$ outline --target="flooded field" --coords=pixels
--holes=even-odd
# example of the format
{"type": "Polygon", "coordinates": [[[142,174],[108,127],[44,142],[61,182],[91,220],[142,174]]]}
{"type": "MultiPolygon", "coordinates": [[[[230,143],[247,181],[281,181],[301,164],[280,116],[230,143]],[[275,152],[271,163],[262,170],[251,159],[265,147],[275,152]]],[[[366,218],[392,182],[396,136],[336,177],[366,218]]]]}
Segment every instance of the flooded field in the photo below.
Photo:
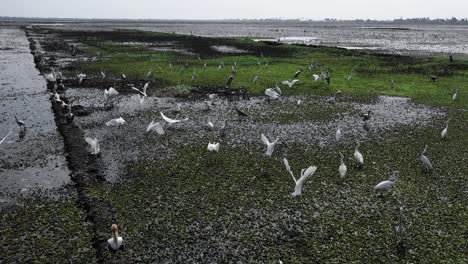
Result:
{"type": "Polygon", "coordinates": [[[464,262],[466,199],[467,121],[467,61],[461,56],[450,62],[446,53],[467,55],[466,28],[414,27],[407,29],[340,27],[321,24],[278,25],[217,23],[132,23],[35,24],[22,28],[0,28],[0,53],[5,59],[0,65],[0,91],[1,135],[13,132],[0,146],[1,189],[7,198],[17,201],[1,208],[0,243],[5,253],[0,253],[0,262],[43,262],[110,263],[244,263],[437,262],[464,262]],[[299,176],[310,166],[318,167],[301,188],[302,194],[295,196],[299,176]],[[115,250],[112,246],[111,224],[116,224],[124,245],[115,250]],[[61,196],[33,195],[36,189],[60,189],[61,196]],[[275,43],[280,42],[349,48],[355,51],[322,47],[308,47],[275,43]],[[262,134],[271,142],[277,139],[273,152],[269,156],[262,134]],[[424,155],[432,162],[430,172],[420,165],[424,155]],[[388,189],[379,190],[374,186],[386,180],[393,181],[388,189]],[[27,124],[23,133],[14,120],[15,114],[27,124]],[[400,56],[396,54],[431,54],[435,57],[400,56]],[[219,150],[209,151],[210,143],[219,143],[219,150]],[[342,177],[340,166],[346,164],[348,172],[342,177]],[[369,49],[392,54],[386,55],[368,53],[369,49]],[[147,130],[156,121],[161,129],[147,130]],[[243,36],[253,40],[222,38],[243,36]],[[364,157],[362,163],[356,157],[356,150],[364,157]],[[441,138],[441,132],[446,126],[449,133],[441,138]],[[100,148],[88,144],[96,139],[100,148]],[[300,81],[288,86],[293,77],[300,81]],[[277,94],[269,97],[266,88],[277,94]],[[293,170],[288,172],[285,157],[293,170]],[[390,178],[397,170],[400,178],[390,178]]]}
{"type": "Polygon", "coordinates": [[[91,30],[135,29],[145,31],[161,32],[214,37],[247,37],[253,39],[271,40],[287,43],[294,43],[310,45],[321,45],[333,47],[340,47],[352,50],[370,50],[387,53],[410,55],[429,55],[438,53],[468,55],[468,26],[420,25],[406,25],[357,23],[346,24],[313,22],[289,22],[258,23],[202,22],[155,22],[153,23],[109,23],[51,24],[50,28],[62,28],[66,30],[80,29],[91,30]]]}

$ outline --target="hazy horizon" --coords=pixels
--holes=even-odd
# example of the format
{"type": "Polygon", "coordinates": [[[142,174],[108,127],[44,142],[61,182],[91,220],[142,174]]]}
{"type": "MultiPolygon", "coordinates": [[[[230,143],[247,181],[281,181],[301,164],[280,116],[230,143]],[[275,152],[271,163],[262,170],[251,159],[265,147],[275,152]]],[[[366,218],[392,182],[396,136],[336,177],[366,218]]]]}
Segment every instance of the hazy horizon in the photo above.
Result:
{"type": "Polygon", "coordinates": [[[5,0],[0,11],[0,16],[13,17],[44,18],[97,19],[144,19],[177,20],[221,20],[244,19],[270,19],[274,18],[291,19],[301,19],[322,20],[328,18],[343,20],[363,19],[382,20],[389,20],[401,18],[429,17],[433,19],[438,18],[448,18],[452,17],[467,18],[468,0],[449,0],[445,1],[423,0],[414,0],[410,2],[403,0],[356,0],[352,1],[340,0],[331,0],[324,2],[301,0],[295,0],[276,2],[264,0],[239,0],[235,2],[224,0],[210,0],[198,1],[180,0],[176,2],[164,0],[130,0],[73,0],[65,2],[56,0],[42,0],[38,5],[38,1],[28,0],[5,0]]]}

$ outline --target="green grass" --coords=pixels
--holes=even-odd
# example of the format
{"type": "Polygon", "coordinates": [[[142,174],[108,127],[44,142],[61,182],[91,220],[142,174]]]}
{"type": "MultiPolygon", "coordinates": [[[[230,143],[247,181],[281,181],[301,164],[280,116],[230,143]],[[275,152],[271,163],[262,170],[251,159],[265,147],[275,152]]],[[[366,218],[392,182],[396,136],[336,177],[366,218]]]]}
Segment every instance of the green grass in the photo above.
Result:
{"type": "Polygon", "coordinates": [[[121,45],[122,40],[117,40],[110,36],[83,41],[85,53],[93,57],[98,50],[106,59],[101,61],[84,63],[80,65],[81,70],[98,76],[101,69],[117,77],[124,71],[130,79],[142,79],[150,68],[153,72],[150,78],[156,80],[159,87],[173,86],[180,83],[200,87],[215,87],[222,88],[230,73],[232,63],[237,62],[237,75],[233,83],[234,88],[244,87],[254,94],[262,94],[266,88],[273,87],[275,82],[291,79],[294,73],[300,68],[304,69],[300,81],[294,89],[283,88],[284,95],[304,94],[330,95],[336,90],[341,90],[347,94],[358,95],[377,95],[381,94],[410,97],[420,103],[443,106],[468,107],[467,87],[468,79],[468,58],[461,57],[451,64],[446,57],[424,57],[382,56],[324,47],[309,47],[285,45],[273,46],[245,39],[222,39],[194,38],[189,36],[141,32],[132,32],[131,36],[139,40],[153,43],[159,41],[172,41],[179,44],[174,47],[181,49],[190,49],[190,42],[196,40],[193,49],[203,51],[202,60],[198,60],[197,56],[190,56],[167,52],[155,51],[141,44],[121,45]],[[210,46],[215,44],[232,46],[254,52],[255,54],[228,56],[210,50],[210,46]],[[332,80],[330,88],[324,81],[314,82],[307,68],[310,63],[318,65],[311,74],[319,74],[321,69],[330,71],[332,80]],[[437,82],[433,82],[428,78],[429,73],[441,77],[437,82]],[[459,89],[459,100],[452,103],[452,94],[459,89]],[[252,80],[257,73],[261,76],[259,82],[253,86],[252,80]],[[264,52],[272,55],[262,58],[257,55],[264,52]],[[257,65],[258,61],[268,63],[267,67],[257,65]],[[196,73],[195,81],[191,83],[192,72],[196,73]],[[223,60],[226,67],[217,69],[223,60]],[[352,72],[352,79],[348,83],[347,78],[352,72]],[[203,63],[207,63],[207,69],[203,68],[203,63]],[[393,78],[395,85],[390,84],[393,78]],[[174,67],[169,69],[169,63],[174,67]]]}
{"type": "Polygon", "coordinates": [[[92,247],[92,231],[90,225],[88,225],[84,214],[80,209],[76,207],[76,199],[58,201],[47,198],[18,198],[19,200],[15,207],[7,209],[3,209],[0,213],[1,218],[0,225],[0,246],[2,250],[0,254],[0,262],[9,263],[91,263],[95,261],[95,253],[92,247]]]}

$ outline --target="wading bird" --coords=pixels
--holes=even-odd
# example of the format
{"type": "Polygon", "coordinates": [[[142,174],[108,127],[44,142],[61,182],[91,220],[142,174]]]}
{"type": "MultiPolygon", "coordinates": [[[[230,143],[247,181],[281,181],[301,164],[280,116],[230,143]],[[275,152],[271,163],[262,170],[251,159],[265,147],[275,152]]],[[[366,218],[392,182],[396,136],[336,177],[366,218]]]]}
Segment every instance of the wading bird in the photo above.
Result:
{"type": "Polygon", "coordinates": [[[265,90],[265,95],[266,95],[271,99],[278,99],[282,96],[276,91],[277,90],[273,88],[269,88],[265,90]]]}
{"type": "Polygon", "coordinates": [[[258,81],[259,77],[259,74],[258,74],[253,78],[252,83],[253,84],[254,84],[258,81]]]}
{"type": "Polygon", "coordinates": [[[359,167],[362,167],[364,165],[364,161],[363,156],[359,151],[358,149],[360,145],[360,144],[358,141],[357,144],[355,148],[354,155],[354,159],[356,163],[359,167]]]}
{"type": "Polygon", "coordinates": [[[96,138],[94,138],[86,137],[85,140],[88,144],[88,151],[89,151],[91,155],[98,155],[100,152],[100,147],[99,140],[96,138]]]}
{"type": "Polygon", "coordinates": [[[302,72],[302,69],[299,69],[299,70],[295,72],[293,79],[297,79],[302,72]]]}
{"type": "Polygon", "coordinates": [[[207,149],[207,150],[211,152],[211,151],[215,151],[218,152],[219,150],[219,148],[220,144],[218,143],[209,143],[207,149]]]}
{"type": "Polygon", "coordinates": [[[155,122],[154,119],[148,126],[146,132],[154,131],[160,135],[164,135],[165,133],[163,129],[161,124],[159,122],[155,122]]]}
{"type": "Polygon", "coordinates": [[[442,139],[445,139],[447,137],[448,131],[448,125],[449,121],[447,119],[446,123],[446,127],[442,130],[441,135],[442,139]]]}
{"type": "Polygon", "coordinates": [[[299,81],[298,79],[294,79],[291,81],[287,81],[289,80],[282,81],[282,84],[285,85],[286,85],[290,88],[292,88],[292,85],[293,87],[295,83],[299,82],[299,81]]]}
{"type": "Polygon", "coordinates": [[[279,138],[278,138],[274,141],[273,142],[269,142],[269,141],[263,133],[261,135],[261,139],[264,144],[267,145],[267,150],[265,154],[270,157],[272,156],[273,152],[275,147],[278,142],[279,138]]]}
{"type": "Polygon", "coordinates": [[[147,90],[150,83],[151,82],[146,82],[143,88],[143,91],[140,90],[132,85],[131,85],[132,87],[131,88],[136,91],[138,92],[145,97],[149,96],[147,94],[147,90]]]}
{"type": "Polygon", "coordinates": [[[456,90],[452,97],[452,99],[454,102],[457,98],[458,90],[456,90]]]}
{"type": "Polygon", "coordinates": [[[17,116],[15,114],[15,118],[16,122],[20,129],[22,131],[26,129],[25,122],[22,120],[18,120],[17,116]]]}
{"type": "Polygon", "coordinates": [[[337,142],[341,139],[342,134],[340,126],[338,126],[338,127],[335,134],[335,138],[337,142]]]}
{"type": "Polygon", "coordinates": [[[81,73],[77,75],[78,81],[79,81],[79,85],[81,85],[81,84],[86,77],[86,74],[81,73]]]}
{"type": "Polygon", "coordinates": [[[432,170],[433,168],[432,164],[428,158],[425,155],[428,146],[426,144],[425,147],[421,154],[420,158],[421,164],[422,162],[422,167],[425,172],[428,172],[432,170]]]}
{"type": "Polygon", "coordinates": [[[369,110],[367,113],[361,114],[361,118],[362,117],[364,122],[368,121],[369,119],[370,121],[372,111],[369,110]]]}
{"type": "Polygon", "coordinates": [[[115,224],[113,224],[111,228],[112,232],[112,237],[107,241],[110,247],[114,250],[118,250],[123,244],[123,238],[118,235],[118,226],[115,224]]]}
{"type": "Polygon", "coordinates": [[[160,113],[161,117],[168,123],[170,124],[174,124],[180,122],[189,120],[187,119],[189,118],[183,119],[185,120],[181,120],[173,119],[169,118],[166,116],[161,112],[160,113]]]}
{"type": "Polygon", "coordinates": [[[9,135],[13,133],[10,131],[9,131],[7,135],[0,140],[0,145],[5,141],[8,136],[11,136],[9,135]]]}
{"type": "Polygon", "coordinates": [[[340,153],[340,160],[339,173],[341,178],[344,178],[346,175],[347,171],[347,167],[344,162],[344,157],[342,153],[340,151],[339,155],[340,153]]]}
{"type": "Polygon", "coordinates": [[[104,96],[107,101],[108,97],[116,95],[120,94],[119,93],[115,88],[111,87],[107,90],[105,88],[104,92],[104,96]]]}
{"type": "Polygon", "coordinates": [[[235,72],[233,73],[229,76],[229,77],[226,82],[226,88],[230,88],[230,87],[235,76],[235,72]]]}
{"type": "Polygon", "coordinates": [[[394,171],[391,177],[387,180],[381,182],[377,184],[374,188],[374,190],[383,190],[388,189],[391,187],[395,184],[399,174],[399,171],[394,171]]]}
{"type": "Polygon", "coordinates": [[[316,166],[310,166],[309,168],[301,170],[301,177],[297,181],[290,167],[288,160],[285,158],[283,158],[283,162],[285,166],[287,171],[289,172],[293,179],[295,183],[295,190],[292,194],[293,198],[294,197],[301,195],[302,191],[302,187],[307,178],[314,174],[317,168],[316,166]]]}
{"type": "Polygon", "coordinates": [[[104,124],[106,124],[106,126],[118,126],[126,124],[126,122],[122,117],[118,117],[120,118],[112,119],[104,124]]]}
{"type": "Polygon", "coordinates": [[[328,103],[336,103],[337,101],[337,95],[340,95],[341,93],[341,91],[339,90],[335,92],[333,97],[328,99],[327,100],[328,103]]]}

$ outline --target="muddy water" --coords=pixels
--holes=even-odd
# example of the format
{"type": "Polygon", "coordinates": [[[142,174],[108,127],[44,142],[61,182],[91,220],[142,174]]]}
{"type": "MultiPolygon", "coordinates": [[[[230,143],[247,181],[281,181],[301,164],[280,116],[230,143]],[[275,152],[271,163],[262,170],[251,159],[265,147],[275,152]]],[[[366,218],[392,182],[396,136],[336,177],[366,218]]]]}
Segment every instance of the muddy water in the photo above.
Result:
{"type": "Polygon", "coordinates": [[[29,43],[23,31],[16,28],[0,28],[0,137],[2,138],[11,131],[10,135],[0,146],[0,205],[8,201],[12,194],[19,193],[28,193],[40,189],[49,189],[61,186],[69,181],[69,173],[64,155],[63,139],[58,134],[51,107],[45,81],[34,66],[33,57],[30,53],[29,43]],[[26,130],[22,133],[15,121],[15,115],[26,123],[26,130]]]}

